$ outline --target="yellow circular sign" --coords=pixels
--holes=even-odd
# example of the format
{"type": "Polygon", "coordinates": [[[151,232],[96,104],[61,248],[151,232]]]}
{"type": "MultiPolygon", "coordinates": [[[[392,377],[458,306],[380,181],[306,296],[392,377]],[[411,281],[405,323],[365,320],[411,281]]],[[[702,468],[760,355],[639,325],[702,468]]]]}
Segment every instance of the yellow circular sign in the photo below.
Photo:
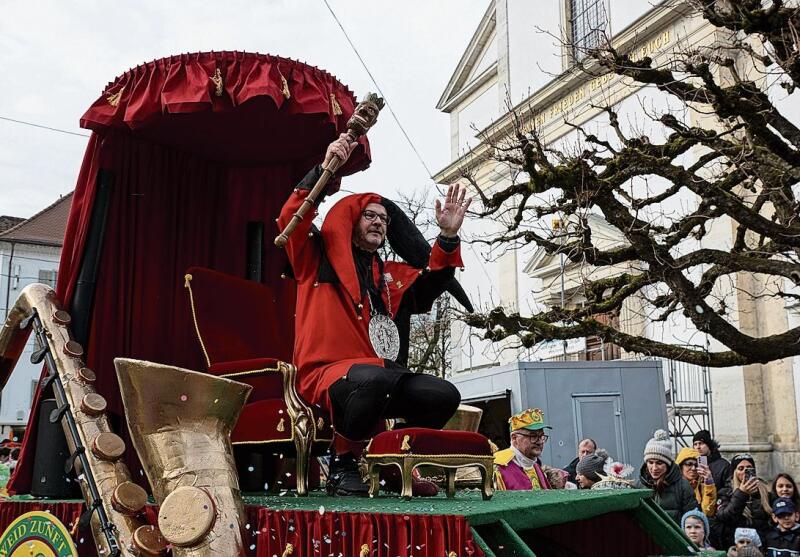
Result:
{"type": "Polygon", "coordinates": [[[11,557],[77,557],[77,551],[66,527],[55,517],[50,513],[35,511],[24,514],[13,521],[0,537],[0,555],[11,557]]]}

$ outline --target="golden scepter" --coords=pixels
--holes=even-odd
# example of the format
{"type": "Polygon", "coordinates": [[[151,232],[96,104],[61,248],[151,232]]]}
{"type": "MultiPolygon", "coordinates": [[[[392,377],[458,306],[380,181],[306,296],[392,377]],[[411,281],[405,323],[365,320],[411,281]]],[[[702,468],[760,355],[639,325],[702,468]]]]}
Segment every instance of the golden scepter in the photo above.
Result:
{"type": "MultiPolygon", "coordinates": [[[[296,227],[302,220],[307,212],[311,208],[331,177],[339,168],[343,162],[338,156],[333,155],[328,163],[323,169],[322,174],[304,201],[285,228],[275,239],[274,244],[280,247],[284,247],[288,241],[288,237],[292,234],[296,227]]],[[[356,107],[347,124],[347,136],[349,142],[355,142],[360,136],[365,135],[377,120],[378,115],[384,104],[383,99],[374,93],[369,93],[356,107]]]]}

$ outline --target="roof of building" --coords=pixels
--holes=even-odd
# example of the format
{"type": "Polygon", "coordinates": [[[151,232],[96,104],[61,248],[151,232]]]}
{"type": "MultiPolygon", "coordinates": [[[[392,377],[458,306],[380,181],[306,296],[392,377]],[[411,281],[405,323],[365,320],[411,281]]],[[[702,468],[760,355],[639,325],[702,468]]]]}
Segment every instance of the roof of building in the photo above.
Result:
{"type": "MultiPolygon", "coordinates": [[[[62,196],[49,206],[27,219],[21,219],[14,225],[4,230],[0,227],[0,241],[4,241],[53,246],[62,246],[72,198],[72,192],[62,196]]],[[[0,217],[0,224],[5,218],[15,219],[15,217],[0,217]]]]}
{"type": "Polygon", "coordinates": [[[25,220],[24,218],[5,215],[0,215],[0,233],[1,233],[7,230],[25,220]]]}

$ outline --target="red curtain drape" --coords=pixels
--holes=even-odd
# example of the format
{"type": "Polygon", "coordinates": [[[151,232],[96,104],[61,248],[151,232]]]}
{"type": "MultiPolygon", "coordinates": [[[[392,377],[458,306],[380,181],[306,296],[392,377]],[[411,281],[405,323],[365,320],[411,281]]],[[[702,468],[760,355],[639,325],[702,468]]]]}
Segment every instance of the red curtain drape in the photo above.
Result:
{"type": "MultiPolygon", "coordinates": [[[[292,543],[294,550],[293,557],[305,557],[339,555],[354,557],[361,555],[362,546],[367,545],[369,557],[447,557],[452,553],[459,557],[483,557],[484,554],[474,542],[467,519],[462,516],[370,513],[321,512],[317,511],[274,510],[256,506],[247,506],[244,539],[247,554],[251,557],[271,557],[284,554],[287,544],[292,543]]],[[[19,515],[35,510],[48,510],[70,529],[84,508],[83,503],[61,503],[10,501],[0,501],[0,533],[19,515]]],[[[89,531],[76,533],[75,541],[80,557],[98,557],[89,531]]],[[[147,510],[148,522],[155,524],[158,509],[150,506],[147,510]]]]}
{"type": "MultiPolygon", "coordinates": [[[[113,365],[114,357],[132,357],[203,370],[202,356],[193,334],[182,279],[185,269],[196,264],[239,276],[245,276],[247,221],[265,222],[265,280],[282,300],[284,310],[273,316],[287,333],[265,344],[265,356],[291,354],[294,294],[293,284],[279,279],[286,257],[269,242],[277,232],[274,220],[289,191],[310,166],[321,160],[326,145],[343,131],[356,103],[351,92],[328,73],[295,61],[268,55],[225,52],[178,55],[138,66],[114,80],[81,119],[81,125],[96,132],[89,141],[73,199],[61,258],[57,296],[69,308],[82,260],[97,189],[98,170],[113,172],[114,190],[108,215],[85,361],[98,374],[97,391],[105,397],[119,434],[127,436],[113,365]]],[[[10,493],[26,493],[30,490],[40,395],[37,391],[17,469],[8,486],[10,493]]],[[[340,175],[360,170],[369,165],[369,144],[364,137],[340,175]]],[[[144,483],[131,443],[126,455],[134,477],[144,483]]],[[[246,314],[247,308],[230,308],[246,314]]]]}

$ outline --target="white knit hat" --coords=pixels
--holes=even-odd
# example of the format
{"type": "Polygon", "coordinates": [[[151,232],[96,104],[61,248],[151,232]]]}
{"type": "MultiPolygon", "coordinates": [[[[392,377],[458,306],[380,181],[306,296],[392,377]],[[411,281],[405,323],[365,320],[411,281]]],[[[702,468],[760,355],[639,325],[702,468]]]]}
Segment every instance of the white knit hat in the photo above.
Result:
{"type": "Polygon", "coordinates": [[[672,444],[669,438],[669,434],[664,430],[660,429],[655,431],[654,437],[647,442],[644,451],[644,460],[658,460],[671,466],[674,460],[674,456],[672,448],[672,444]]]}

